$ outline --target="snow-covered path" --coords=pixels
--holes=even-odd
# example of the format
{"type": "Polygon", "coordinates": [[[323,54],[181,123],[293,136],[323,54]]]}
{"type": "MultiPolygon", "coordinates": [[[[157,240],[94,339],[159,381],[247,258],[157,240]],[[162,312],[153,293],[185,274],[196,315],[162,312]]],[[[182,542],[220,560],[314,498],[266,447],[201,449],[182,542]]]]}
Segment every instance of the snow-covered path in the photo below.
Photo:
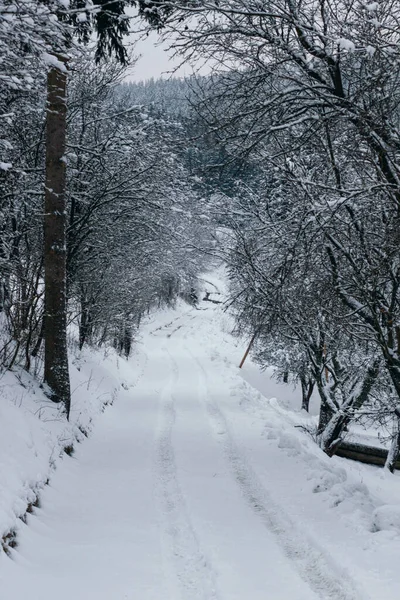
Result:
{"type": "Polygon", "coordinates": [[[268,600],[370,600],[376,596],[367,595],[335,558],[308,536],[305,526],[287,514],[278,497],[274,499],[274,487],[261,451],[259,431],[248,414],[238,414],[238,404],[232,401],[232,366],[220,350],[224,334],[214,306],[203,303],[202,310],[186,309],[164,323],[148,325],[144,333],[144,353],[139,378],[132,375],[117,401],[98,422],[92,436],[78,448],[73,458],[66,458],[43,493],[41,507],[19,531],[19,545],[11,560],[3,556],[0,566],[0,600],[268,600]]]}

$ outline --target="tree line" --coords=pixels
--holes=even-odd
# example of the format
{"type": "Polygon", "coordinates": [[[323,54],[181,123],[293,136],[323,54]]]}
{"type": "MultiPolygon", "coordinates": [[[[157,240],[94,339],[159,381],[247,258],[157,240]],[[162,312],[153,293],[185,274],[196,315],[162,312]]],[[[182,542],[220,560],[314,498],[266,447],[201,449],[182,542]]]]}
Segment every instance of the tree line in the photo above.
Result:
{"type": "Polygon", "coordinates": [[[238,178],[228,192],[220,191],[220,204],[224,206],[230,242],[225,254],[230,268],[232,305],[237,315],[237,331],[256,335],[255,353],[262,365],[271,364],[301,383],[305,409],[315,386],[322,401],[316,440],[328,455],[334,454],[351,422],[358,419],[386,426],[391,443],[387,466],[392,471],[400,446],[400,325],[399,302],[400,268],[399,258],[400,156],[399,102],[400,94],[400,7],[396,1],[356,2],[349,0],[189,0],[149,3],[152,22],[168,35],[185,60],[206,59],[214,72],[197,90],[199,112],[216,142],[224,146],[226,166],[242,161],[248,176],[238,178]]]}
{"type": "Polygon", "coordinates": [[[0,92],[1,113],[0,202],[1,239],[0,244],[0,363],[3,370],[19,364],[44,380],[44,389],[52,400],[63,403],[68,417],[70,409],[67,328],[75,328],[80,349],[86,343],[111,344],[128,356],[141,316],[152,307],[174,302],[180,295],[190,299],[203,258],[197,250],[208,239],[207,208],[201,200],[199,182],[191,173],[175,142],[180,126],[172,114],[153,114],[150,96],[138,102],[133,89],[121,84],[132,61],[123,45],[123,35],[128,32],[127,21],[123,19],[126,3],[87,5],[32,2],[11,5],[7,2],[0,4],[0,42],[4,56],[0,92]],[[97,44],[86,44],[93,30],[98,34],[97,44]]]}

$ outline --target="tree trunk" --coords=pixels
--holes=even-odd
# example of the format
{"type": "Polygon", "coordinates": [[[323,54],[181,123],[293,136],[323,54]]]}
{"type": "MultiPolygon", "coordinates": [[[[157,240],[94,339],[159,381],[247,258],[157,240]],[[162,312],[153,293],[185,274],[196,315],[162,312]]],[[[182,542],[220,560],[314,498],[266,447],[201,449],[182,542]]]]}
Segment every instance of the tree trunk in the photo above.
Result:
{"type": "Polygon", "coordinates": [[[395,418],[393,426],[393,435],[391,444],[385,465],[386,469],[387,467],[391,473],[394,473],[396,467],[395,466],[399,456],[400,452],[400,407],[398,407],[395,412],[395,418]]]}
{"type": "MultiPolygon", "coordinates": [[[[369,367],[362,382],[356,384],[352,392],[347,399],[332,417],[320,434],[319,439],[319,444],[322,450],[329,456],[334,455],[342,440],[343,433],[348,425],[354,417],[356,413],[368,399],[370,393],[379,375],[380,360],[375,360],[373,364],[369,367]]],[[[320,415],[320,424],[321,422],[321,413],[320,415]]]]}
{"type": "Polygon", "coordinates": [[[325,430],[328,424],[331,420],[334,414],[332,410],[327,403],[322,400],[321,397],[321,402],[319,415],[319,419],[317,431],[317,435],[321,435],[325,430]]]}
{"type": "Polygon", "coordinates": [[[66,177],[66,167],[64,159],[66,136],[66,88],[67,78],[65,57],[57,56],[61,67],[51,67],[48,74],[47,85],[46,150],[46,171],[44,235],[45,306],[44,325],[45,358],[44,363],[44,382],[47,386],[50,398],[55,402],[64,402],[68,419],[70,410],[70,386],[68,364],[66,324],[67,326],[66,271],[66,201],[65,197],[66,177]]]}
{"type": "Polygon", "coordinates": [[[90,302],[86,300],[83,295],[81,298],[81,312],[79,326],[79,349],[82,350],[84,344],[90,335],[92,327],[92,322],[90,306],[90,302]]]}
{"type": "Polygon", "coordinates": [[[302,404],[301,408],[309,413],[309,407],[310,399],[312,395],[314,389],[315,383],[311,378],[307,378],[302,376],[300,380],[302,392],[302,404]]]}
{"type": "Polygon", "coordinates": [[[131,350],[132,344],[132,339],[133,337],[132,332],[132,328],[128,325],[126,323],[124,333],[124,354],[126,358],[129,358],[131,350]]]}
{"type": "MultiPolygon", "coordinates": [[[[395,464],[400,455],[400,405],[396,407],[394,414],[394,424],[393,422],[394,429],[390,448],[385,466],[389,471],[393,473],[395,469],[395,464]]],[[[400,398],[400,374],[398,358],[396,360],[396,354],[398,357],[399,334],[397,326],[396,329],[396,337],[397,353],[389,354],[385,355],[385,363],[398,398],[400,398]]]]}

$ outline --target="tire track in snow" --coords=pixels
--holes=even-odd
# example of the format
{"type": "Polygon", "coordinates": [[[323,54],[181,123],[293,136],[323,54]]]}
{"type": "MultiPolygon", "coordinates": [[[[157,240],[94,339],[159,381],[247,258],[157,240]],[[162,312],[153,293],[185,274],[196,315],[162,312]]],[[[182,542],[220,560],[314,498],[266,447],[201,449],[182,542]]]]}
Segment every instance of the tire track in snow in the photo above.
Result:
{"type": "Polygon", "coordinates": [[[200,548],[199,541],[190,520],[183,495],[179,484],[174,450],[172,440],[172,434],[176,416],[173,388],[178,382],[179,378],[178,366],[166,348],[163,348],[171,365],[171,376],[161,395],[161,410],[156,452],[156,476],[157,494],[161,508],[165,540],[165,551],[177,577],[182,600],[219,600],[219,595],[216,590],[214,571],[200,548]]]}
{"type": "Polygon", "coordinates": [[[189,317],[188,315],[187,321],[184,322],[178,326],[172,331],[166,335],[167,338],[171,338],[176,332],[183,328],[183,327],[188,328],[188,322],[194,320],[196,317],[196,315],[190,315],[189,317]]]}
{"type": "Polygon", "coordinates": [[[155,337],[163,337],[165,330],[167,330],[174,326],[175,323],[180,320],[185,319],[184,324],[180,325],[169,334],[166,336],[169,337],[184,325],[187,318],[190,320],[196,319],[196,315],[191,314],[194,309],[192,308],[185,313],[176,317],[170,321],[165,324],[161,325],[154,329],[148,332],[149,334],[154,336],[159,331],[161,335],[155,337]]]}
{"type": "Polygon", "coordinates": [[[364,592],[360,592],[347,574],[336,563],[334,559],[308,539],[304,532],[298,529],[286,513],[274,501],[240,451],[231,433],[226,419],[221,410],[215,402],[210,391],[207,374],[203,366],[196,356],[186,347],[187,352],[191,355],[199,368],[200,380],[199,393],[209,417],[210,423],[218,442],[222,446],[225,456],[236,481],[240,488],[245,499],[251,508],[258,516],[266,528],[276,536],[279,545],[287,556],[293,563],[300,576],[318,596],[322,600],[371,600],[364,592]]]}

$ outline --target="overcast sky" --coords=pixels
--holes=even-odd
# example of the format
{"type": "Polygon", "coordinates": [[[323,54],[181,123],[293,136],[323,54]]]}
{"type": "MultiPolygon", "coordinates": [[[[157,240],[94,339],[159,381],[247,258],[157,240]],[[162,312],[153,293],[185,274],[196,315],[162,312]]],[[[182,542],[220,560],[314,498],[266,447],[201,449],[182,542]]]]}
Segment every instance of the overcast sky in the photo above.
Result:
{"type": "MultiPolygon", "coordinates": [[[[188,64],[179,67],[181,60],[177,58],[173,58],[173,51],[168,51],[168,43],[161,43],[157,32],[152,32],[146,36],[134,30],[142,26],[141,22],[131,20],[132,33],[130,34],[128,44],[133,46],[133,51],[136,56],[140,56],[134,68],[130,69],[129,74],[126,79],[133,81],[141,81],[153,78],[184,77],[193,73],[193,68],[188,64]]],[[[202,65],[200,61],[196,66],[196,73],[203,75],[208,74],[211,70],[208,65],[202,65]]]]}
{"type": "MultiPolygon", "coordinates": [[[[141,55],[133,69],[131,69],[127,79],[133,81],[139,81],[146,80],[151,78],[170,77],[173,70],[179,65],[179,61],[172,58],[172,52],[167,52],[167,44],[159,44],[157,33],[151,33],[145,39],[137,41],[139,36],[135,34],[130,35],[130,40],[134,45],[134,54],[138,56],[141,55]]],[[[188,75],[193,71],[189,65],[185,65],[178,69],[174,76],[183,76],[188,75]]]]}

